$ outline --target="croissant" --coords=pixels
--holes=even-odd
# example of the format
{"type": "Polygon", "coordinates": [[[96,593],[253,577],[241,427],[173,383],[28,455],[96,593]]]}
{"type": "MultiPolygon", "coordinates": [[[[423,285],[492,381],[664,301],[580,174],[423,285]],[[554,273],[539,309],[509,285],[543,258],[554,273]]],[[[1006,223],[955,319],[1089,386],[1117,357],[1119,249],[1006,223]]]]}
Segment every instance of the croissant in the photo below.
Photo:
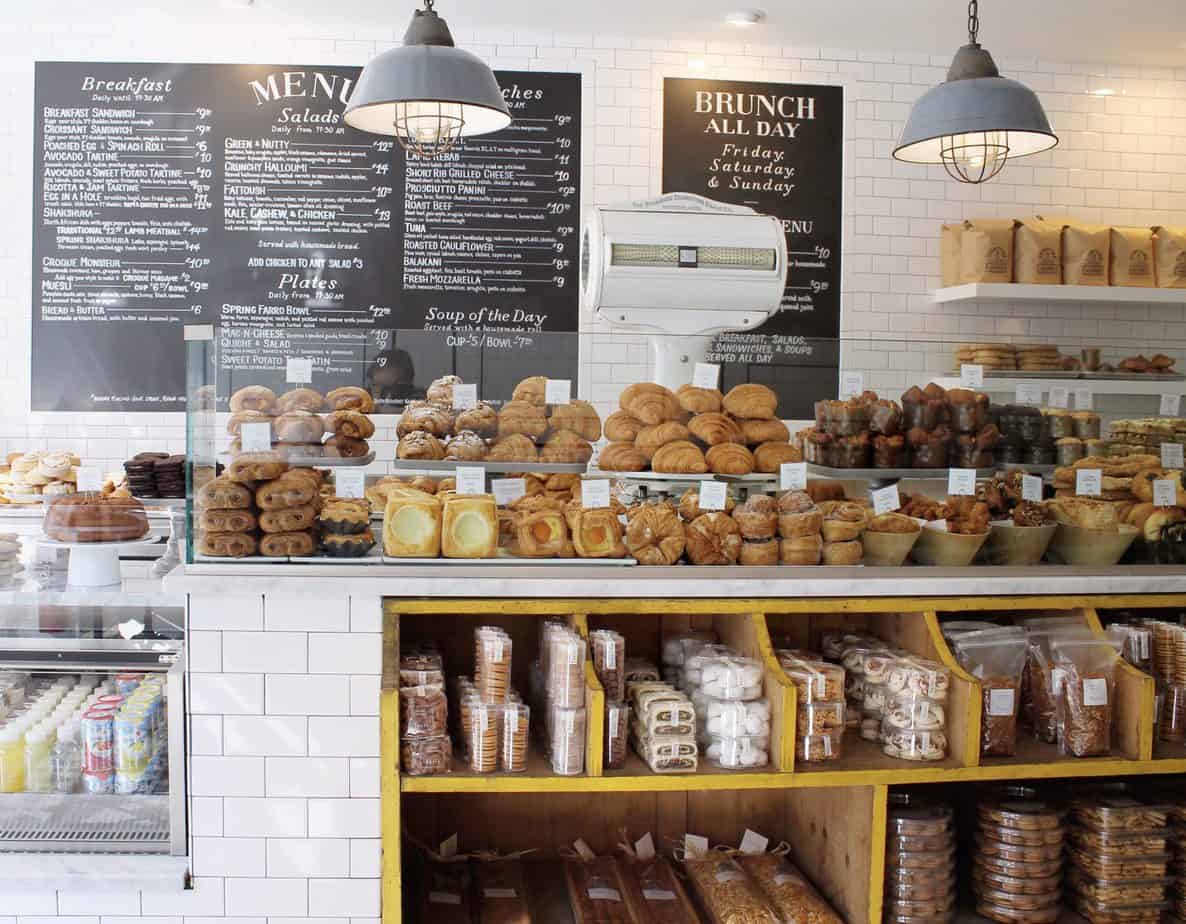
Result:
{"type": "Polygon", "coordinates": [[[639,432],[645,425],[624,411],[616,411],[607,418],[604,424],[604,434],[607,440],[614,442],[634,442],[639,432]]]}
{"type": "Polygon", "coordinates": [[[598,461],[598,467],[604,471],[632,472],[645,471],[648,463],[647,456],[636,448],[632,442],[613,442],[601,450],[598,461]]]}
{"type": "Polygon", "coordinates": [[[484,438],[491,438],[495,436],[498,428],[497,413],[493,407],[485,402],[479,402],[475,407],[464,410],[458,414],[455,421],[455,428],[458,432],[469,429],[484,438]]]}
{"type": "Polygon", "coordinates": [[[512,399],[541,407],[545,405],[547,379],[543,376],[533,376],[520,381],[512,393],[512,399]]]}
{"type": "Polygon", "coordinates": [[[634,441],[637,449],[651,457],[660,447],[673,442],[690,440],[690,433],[687,427],[675,421],[667,421],[656,425],[643,427],[638,434],[634,441]]]}
{"type": "Polygon", "coordinates": [[[721,443],[743,443],[744,439],[741,428],[730,418],[726,415],[718,412],[709,412],[692,417],[688,428],[695,437],[709,446],[714,446],[721,443]]]}
{"type": "Polygon", "coordinates": [[[775,418],[769,419],[754,419],[742,420],[738,422],[740,426],[746,445],[753,446],[768,442],[784,443],[790,441],[790,431],[782,421],[775,418]]]}
{"type": "Polygon", "coordinates": [[[515,434],[522,434],[537,439],[543,436],[548,428],[543,406],[520,400],[512,400],[503,406],[498,416],[498,433],[499,437],[515,434]]]}
{"type": "Polygon", "coordinates": [[[591,442],[600,439],[602,432],[601,418],[591,404],[582,400],[573,400],[568,404],[554,406],[549,422],[552,429],[570,431],[591,442]]]}
{"type": "Polygon", "coordinates": [[[771,419],[775,417],[778,404],[778,397],[768,386],[751,383],[736,386],[725,395],[722,402],[723,409],[735,417],[744,418],[771,419]]]}
{"type": "Polygon", "coordinates": [[[658,424],[666,420],[673,420],[680,414],[680,407],[674,395],[663,386],[653,383],[640,383],[626,387],[619,398],[620,408],[645,424],[652,425],[658,424]]]}
{"type": "Polygon", "coordinates": [[[700,388],[686,384],[677,389],[675,394],[678,404],[684,411],[694,414],[701,414],[720,411],[723,396],[719,390],[700,388]]]}
{"type": "Polygon", "coordinates": [[[801,450],[788,443],[777,443],[771,442],[762,444],[754,451],[755,465],[756,471],[763,473],[779,473],[782,463],[795,463],[803,461],[803,454],[801,450]]]}
{"type": "Polygon", "coordinates": [[[623,528],[617,514],[610,508],[582,509],[575,511],[570,523],[572,531],[572,542],[577,555],[582,558],[621,558],[626,556],[626,548],[623,541],[623,528]]]}
{"type": "Polygon", "coordinates": [[[684,525],[670,504],[661,503],[641,505],[633,511],[626,529],[625,544],[630,554],[642,565],[671,565],[676,563],[683,553],[686,541],[684,525]]]}
{"type": "Polygon", "coordinates": [[[534,442],[530,437],[520,433],[513,433],[498,438],[490,449],[487,455],[487,461],[510,462],[536,462],[538,458],[538,452],[534,442]]]}
{"type": "Polygon", "coordinates": [[[540,450],[539,455],[540,462],[551,463],[587,463],[592,455],[592,448],[589,442],[576,433],[566,430],[559,430],[552,435],[540,450]]]}
{"type": "Polygon", "coordinates": [[[660,447],[651,458],[651,469],[656,472],[678,474],[704,474],[709,470],[704,456],[700,449],[689,441],[676,441],[660,447]]]}
{"type": "Polygon", "coordinates": [[[728,442],[712,446],[706,453],[706,461],[711,471],[717,474],[734,475],[743,475],[753,473],[755,465],[754,456],[746,447],[733,442],[728,442]]]}
{"type": "Polygon", "coordinates": [[[686,551],[693,564],[702,565],[724,565],[737,563],[739,557],[742,543],[739,527],[729,515],[719,512],[705,513],[690,523],[686,531],[686,551]]]}

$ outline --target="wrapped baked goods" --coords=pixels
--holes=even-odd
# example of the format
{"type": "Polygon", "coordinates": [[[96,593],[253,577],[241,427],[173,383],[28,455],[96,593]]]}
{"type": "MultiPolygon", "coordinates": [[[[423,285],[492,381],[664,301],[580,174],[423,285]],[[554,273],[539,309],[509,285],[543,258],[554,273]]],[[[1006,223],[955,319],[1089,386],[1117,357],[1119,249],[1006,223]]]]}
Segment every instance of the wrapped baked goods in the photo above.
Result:
{"type": "Polygon", "coordinates": [[[704,752],[706,759],[719,768],[729,770],[751,770],[768,766],[769,760],[769,736],[721,736],[709,735],[704,752]]]}
{"type": "Polygon", "coordinates": [[[555,774],[568,776],[579,775],[584,771],[585,749],[586,713],[584,708],[566,708],[554,706],[550,709],[548,725],[550,729],[548,737],[549,745],[548,749],[552,768],[555,774]]]}
{"type": "Polygon", "coordinates": [[[782,920],[757,883],[746,874],[736,859],[718,850],[703,856],[686,856],[684,860],[685,871],[703,907],[713,924],[779,924],[782,920]]]}
{"type": "Polygon", "coordinates": [[[623,702],[606,702],[605,726],[604,767],[608,769],[621,769],[625,764],[629,749],[628,745],[631,713],[631,707],[623,702]]]}
{"type": "Polygon", "coordinates": [[[1025,631],[1020,629],[994,629],[971,632],[958,637],[954,644],[959,661],[980,683],[982,691],[981,752],[983,756],[1011,756],[1015,752],[1022,669],[1025,663],[1027,644],[1025,631]]]}
{"type": "Polygon", "coordinates": [[[443,687],[439,685],[426,686],[401,687],[399,691],[400,713],[400,734],[402,738],[435,737],[447,734],[447,700],[443,687]]]}
{"type": "Polygon", "coordinates": [[[694,735],[685,736],[660,736],[640,738],[635,738],[635,748],[654,773],[695,773],[698,767],[699,750],[694,735]]]}
{"type": "Polygon", "coordinates": [[[773,905],[785,924],[844,924],[843,920],[822,897],[802,873],[780,851],[763,854],[742,854],[737,859],[742,868],[758,885],[773,905]]]}
{"type": "Polygon", "coordinates": [[[626,888],[620,874],[618,863],[613,857],[580,856],[566,858],[564,864],[568,887],[568,895],[578,921],[600,924],[634,924],[635,920],[627,901],[626,888]]]}
{"type": "Polygon", "coordinates": [[[1102,639],[1054,637],[1049,644],[1056,668],[1064,672],[1058,687],[1058,738],[1061,751],[1077,757],[1107,755],[1111,747],[1115,692],[1115,671],[1119,657],[1112,643],[1102,639]]]}
{"type": "Polygon", "coordinates": [[[787,676],[797,687],[799,703],[826,702],[842,701],[844,697],[845,679],[845,672],[843,667],[823,661],[816,661],[797,658],[780,652],[779,657],[780,663],[787,676]]]}
{"type": "Polygon", "coordinates": [[[477,888],[478,924],[533,924],[528,899],[527,880],[522,860],[517,857],[483,859],[474,866],[477,888]]]}
{"type": "Polygon", "coordinates": [[[686,526],[686,552],[690,561],[697,565],[722,565],[735,564],[740,556],[741,538],[739,527],[728,514],[720,512],[704,513],[686,526]]]}
{"type": "Polygon", "coordinates": [[[450,772],[452,763],[452,743],[448,736],[402,739],[400,743],[400,771],[411,776],[436,775],[450,772]]]}
{"type": "Polygon", "coordinates": [[[804,762],[811,763],[827,761],[839,759],[843,753],[843,730],[814,735],[796,736],[796,759],[804,762]]]}
{"type": "Polygon", "coordinates": [[[731,655],[710,659],[703,665],[700,688],[706,697],[724,700],[753,700],[761,697],[764,673],[762,663],[758,660],[731,655]]]}

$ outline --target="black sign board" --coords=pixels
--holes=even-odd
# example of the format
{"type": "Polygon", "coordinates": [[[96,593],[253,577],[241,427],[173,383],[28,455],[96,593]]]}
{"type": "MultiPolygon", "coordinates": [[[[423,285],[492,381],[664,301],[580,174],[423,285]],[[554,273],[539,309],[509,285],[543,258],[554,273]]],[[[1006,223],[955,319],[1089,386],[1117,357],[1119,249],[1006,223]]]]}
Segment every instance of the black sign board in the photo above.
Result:
{"type": "Polygon", "coordinates": [[[814,398],[837,392],[839,355],[844,102],[842,87],[677,78],[664,81],[663,192],[692,192],[722,202],[745,205],[782,220],[788,240],[788,274],[781,310],[756,332],[725,335],[717,340],[709,360],[722,363],[725,388],[744,380],[775,386],[783,399],[779,412],[783,417],[810,418],[814,398]]]}
{"type": "Polygon", "coordinates": [[[503,132],[469,140],[437,161],[406,157],[396,140],[362,133],[345,126],[342,117],[360,68],[335,66],[184,64],[38,63],[35,88],[32,404],[34,410],[181,410],[184,405],[183,324],[206,323],[238,328],[224,343],[222,363],[243,376],[281,372],[293,354],[310,358],[319,384],[364,384],[402,331],[441,332],[422,337],[480,353],[516,350],[517,336],[578,329],[577,229],[580,195],[580,75],[504,72],[497,74],[516,122],[503,132]],[[274,331],[300,328],[304,336],[277,337],[274,331]]]}

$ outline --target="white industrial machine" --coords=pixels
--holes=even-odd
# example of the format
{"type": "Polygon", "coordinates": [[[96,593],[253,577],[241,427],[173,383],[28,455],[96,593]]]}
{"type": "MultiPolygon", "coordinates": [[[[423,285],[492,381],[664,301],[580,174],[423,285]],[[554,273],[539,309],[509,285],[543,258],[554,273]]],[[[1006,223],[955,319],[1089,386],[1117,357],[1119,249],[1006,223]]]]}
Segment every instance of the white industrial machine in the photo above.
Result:
{"type": "Polygon", "coordinates": [[[723,203],[692,194],[676,193],[613,207],[590,208],[583,232],[581,278],[583,296],[596,315],[613,326],[650,335],[654,354],[654,381],[673,389],[691,381],[695,363],[703,361],[716,335],[724,332],[754,330],[779,311],[787,274],[786,238],[780,221],[750,208],[723,203]]]}

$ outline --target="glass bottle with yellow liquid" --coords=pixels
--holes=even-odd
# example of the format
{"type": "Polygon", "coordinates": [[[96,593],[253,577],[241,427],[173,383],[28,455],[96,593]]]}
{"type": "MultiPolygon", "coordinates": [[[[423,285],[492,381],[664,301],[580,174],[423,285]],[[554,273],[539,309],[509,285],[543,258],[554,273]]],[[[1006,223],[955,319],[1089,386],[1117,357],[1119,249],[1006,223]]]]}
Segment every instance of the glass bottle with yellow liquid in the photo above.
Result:
{"type": "Polygon", "coordinates": [[[24,727],[17,723],[12,723],[0,728],[0,792],[6,793],[23,792],[25,788],[25,752],[24,727]]]}

